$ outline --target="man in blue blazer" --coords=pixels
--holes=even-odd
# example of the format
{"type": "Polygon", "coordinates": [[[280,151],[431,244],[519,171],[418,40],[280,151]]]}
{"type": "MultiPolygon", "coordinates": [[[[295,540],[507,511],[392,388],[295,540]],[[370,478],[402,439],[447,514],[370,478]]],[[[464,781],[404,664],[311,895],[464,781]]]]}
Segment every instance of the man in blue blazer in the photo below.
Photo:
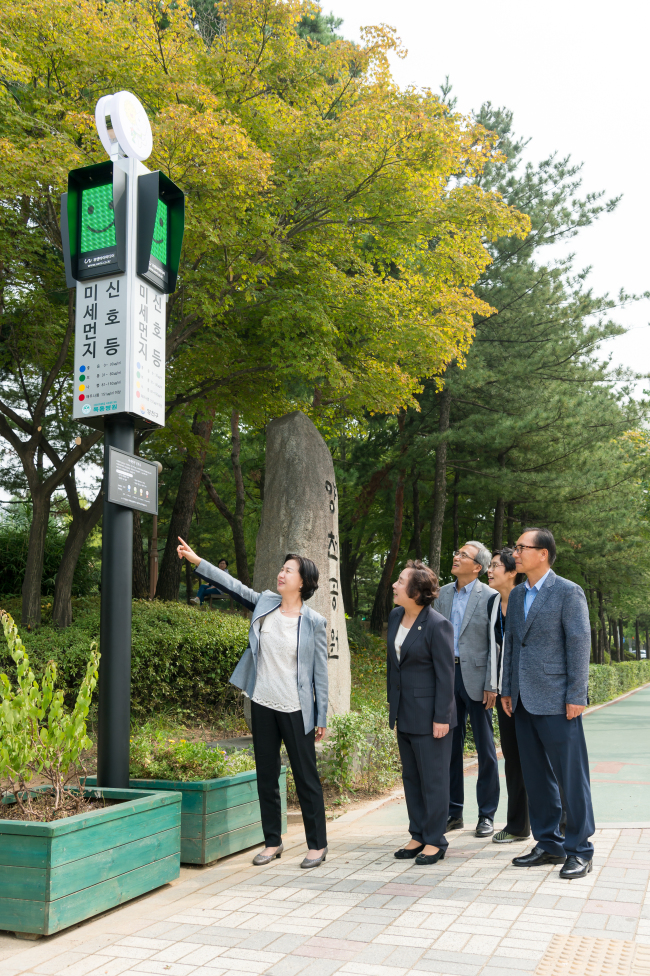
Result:
{"type": "Polygon", "coordinates": [[[561,877],[571,879],[584,876],[592,870],[593,845],[589,840],[595,829],[591,797],[587,751],[581,715],[587,704],[590,649],[590,624],[586,598],[580,586],[555,574],[552,569],[556,554],[554,535],[547,529],[532,528],[524,531],[513,550],[518,571],[526,573],[527,581],[514,589],[509,600],[504,645],[502,704],[507,714],[515,716],[515,726],[528,798],[532,832],[537,844],[529,854],[513,859],[513,865],[525,867],[562,862],[561,877]],[[563,793],[567,819],[564,838],[559,828],[562,811],[560,787],[563,793]]]}

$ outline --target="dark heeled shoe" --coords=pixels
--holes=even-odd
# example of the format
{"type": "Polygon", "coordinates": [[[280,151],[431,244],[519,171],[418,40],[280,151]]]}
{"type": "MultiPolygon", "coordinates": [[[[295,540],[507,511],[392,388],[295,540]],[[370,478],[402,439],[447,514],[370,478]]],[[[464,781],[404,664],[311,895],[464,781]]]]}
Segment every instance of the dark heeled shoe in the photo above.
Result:
{"type": "Polygon", "coordinates": [[[268,855],[264,855],[261,853],[255,856],[252,862],[255,866],[262,866],[268,864],[274,859],[279,859],[284,850],[282,841],[280,845],[273,854],[268,855]]]}
{"type": "Polygon", "coordinates": [[[423,849],[425,845],[422,844],[418,847],[409,849],[405,848],[400,849],[394,852],[394,857],[398,859],[408,859],[415,858],[423,849]]]}
{"type": "Polygon", "coordinates": [[[445,853],[444,849],[439,849],[436,853],[431,855],[419,854],[416,858],[415,863],[418,865],[431,865],[436,863],[440,860],[444,859],[445,853]]]}

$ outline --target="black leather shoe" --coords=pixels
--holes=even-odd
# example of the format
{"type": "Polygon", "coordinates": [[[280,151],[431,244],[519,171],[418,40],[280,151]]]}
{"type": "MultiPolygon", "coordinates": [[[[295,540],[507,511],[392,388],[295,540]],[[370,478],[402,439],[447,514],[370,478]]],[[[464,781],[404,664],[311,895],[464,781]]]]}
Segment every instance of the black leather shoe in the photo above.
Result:
{"type": "Polygon", "coordinates": [[[566,860],[559,873],[560,877],[567,880],[583,877],[592,871],[593,866],[591,861],[578,856],[571,855],[566,860]]]}
{"type": "Polygon", "coordinates": [[[563,864],[567,858],[560,856],[550,855],[537,845],[532,851],[525,855],[517,857],[512,860],[512,865],[520,867],[531,867],[540,866],[546,864],[563,864]]]}
{"type": "Polygon", "coordinates": [[[455,818],[449,815],[447,822],[446,829],[447,831],[452,830],[460,829],[464,828],[464,822],[462,818],[455,818]]]}
{"type": "Polygon", "coordinates": [[[430,855],[418,854],[415,860],[416,864],[421,866],[426,865],[431,865],[437,863],[439,860],[444,859],[445,853],[444,849],[440,849],[434,854],[430,855]]]}
{"type": "Polygon", "coordinates": [[[478,837],[487,837],[492,835],[494,831],[493,821],[486,817],[480,817],[474,834],[478,837]]]}
{"type": "Polygon", "coordinates": [[[394,852],[394,857],[398,859],[408,859],[415,858],[423,849],[425,845],[422,844],[418,847],[409,849],[405,848],[400,849],[394,852]]]}

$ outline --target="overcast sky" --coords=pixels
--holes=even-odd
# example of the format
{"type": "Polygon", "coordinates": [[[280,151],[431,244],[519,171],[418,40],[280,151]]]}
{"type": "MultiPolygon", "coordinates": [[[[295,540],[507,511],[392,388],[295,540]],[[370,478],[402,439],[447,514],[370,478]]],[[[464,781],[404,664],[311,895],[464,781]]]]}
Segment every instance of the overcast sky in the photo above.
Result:
{"type": "MultiPolygon", "coordinates": [[[[584,190],[605,190],[607,197],[624,196],[616,212],[602,217],[596,225],[581,232],[572,245],[578,267],[592,266],[591,285],[595,293],[617,295],[622,286],[630,294],[650,290],[650,223],[648,94],[650,90],[649,7],[640,0],[620,0],[615,4],[582,0],[548,0],[543,4],[524,3],[520,0],[466,0],[461,4],[430,3],[423,0],[337,0],[331,4],[324,0],[322,9],[344,19],[340,34],[357,41],[360,26],[385,23],[395,27],[409,53],[405,60],[394,59],[394,76],[401,86],[412,84],[437,90],[448,74],[458,101],[457,110],[468,113],[486,101],[513,110],[515,133],[532,137],[527,158],[539,161],[554,151],[583,163],[584,190]]],[[[616,314],[630,332],[611,343],[614,362],[644,372],[650,372],[650,302],[643,301],[616,314]]]]}

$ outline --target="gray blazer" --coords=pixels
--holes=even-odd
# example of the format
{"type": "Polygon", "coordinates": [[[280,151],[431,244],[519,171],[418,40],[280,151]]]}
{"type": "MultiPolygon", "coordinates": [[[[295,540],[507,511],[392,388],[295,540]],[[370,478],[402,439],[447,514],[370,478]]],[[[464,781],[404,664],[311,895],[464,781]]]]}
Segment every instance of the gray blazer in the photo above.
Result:
{"type": "MultiPolygon", "coordinates": [[[[483,701],[484,691],[497,691],[491,684],[489,620],[487,610],[488,601],[496,592],[477,578],[470,595],[463,619],[458,645],[462,678],[469,697],[476,701],[483,701]]],[[[449,620],[451,619],[455,582],[443,586],[434,605],[435,609],[449,620]]]]}
{"type": "Polygon", "coordinates": [[[504,641],[502,695],[511,696],[513,712],[520,697],[528,712],[538,715],[553,715],[565,713],[565,704],[587,705],[591,639],[588,607],[584,592],[580,586],[557,575],[551,570],[525,618],[524,613],[525,587],[523,583],[513,589],[509,599],[504,641]]]}
{"type": "MultiPolygon", "coordinates": [[[[302,614],[298,622],[298,690],[306,735],[316,726],[326,728],[328,702],[327,619],[303,602],[302,614]]],[[[259,593],[203,559],[194,572],[213,583],[243,606],[252,611],[248,646],[230,678],[231,683],[252,697],[256,682],[260,630],[263,618],[281,604],[281,597],[269,589],[259,593]]]]}

